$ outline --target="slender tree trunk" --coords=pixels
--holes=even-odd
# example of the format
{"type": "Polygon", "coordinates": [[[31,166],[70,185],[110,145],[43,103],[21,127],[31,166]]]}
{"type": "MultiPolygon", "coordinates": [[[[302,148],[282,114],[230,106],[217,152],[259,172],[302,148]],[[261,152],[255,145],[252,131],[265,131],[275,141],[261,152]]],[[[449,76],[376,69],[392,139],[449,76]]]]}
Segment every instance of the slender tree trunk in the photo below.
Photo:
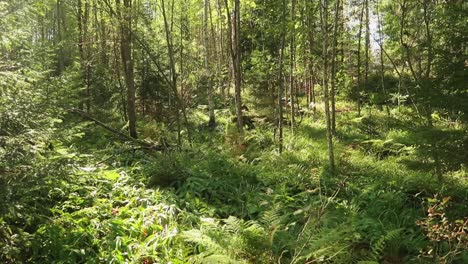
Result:
{"type": "Polygon", "coordinates": [[[291,5],[291,22],[292,26],[291,31],[290,56],[290,107],[291,113],[290,111],[291,117],[291,133],[294,134],[295,118],[295,54],[296,50],[295,49],[295,26],[296,0],[292,0],[291,5]]]}
{"type": "Polygon", "coordinates": [[[84,51],[85,63],[84,67],[85,71],[86,96],[86,109],[87,113],[90,113],[91,109],[91,47],[89,44],[90,40],[89,27],[89,13],[90,5],[88,1],[89,0],[85,0],[85,11],[83,19],[83,31],[84,37],[83,35],[84,47],[85,47],[84,51]]]}
{"type": "MultiPolygon", "coordinates": [[[[186,13],[186,9],[185,2],[182,7],[182,11],[180,15],[180,41],[179,54],[180,60],[179,64],[180,70],[180,75],[183,79],[185,73],[184,68],[184,40],[183,42],[184,36],[184,21],[186,24],[187,20],[186,13]]],[[[185,92],[185,87],[184,82],[180,82],[180,101],[183,108],[185,108],[184,104],[185,92]]],[[[180,124],[178,124],[178,143],[179,147],[182,143],[182,140],[180,134],[179,136],[181,129],[180,124]]],[[[188,132],[188,126],[186,123],[187,130],[188,132]]]]}
{"type": "Polygon", "coordinates": [[[363,3],[360,15],[359,26],[358,37],[358,41],[357,62],[357,85],[355,93],[358,105],[357,104],[358,110],[358,116],[362,115],[361,114],[361,93],[360,95],[361,89],[361,84],[362,86],[361,79],[361,63],[362,65],[361,56],[361,44],[362,32],[363,18],[365,6],[365,3],[363,3]]]}
{"type": "MultiPolygon", "coordinates": [[[[408,43],[405,42],[404,37],[405,33],[406,17],[408,11],[408,4],[407,0],[403,0],[401,4],[400,5],[401,16],[400,17],[400,33],[399,35],[400,39],[400,43],[403,48],[405,52],[403,53],[402,54],[402,60],[407,62],[402,66],[404,67],[407,65],[413,78],[414,82],[418,84],[419,85],[421,85],[421,81],[418,75],[414,69],[413,63],[412,60],[412,53],[411,48],[408,43]]],[[[415,103],[414,105],[416,110],[418,114],[419,115],[421,114],[420,113],[415,103]]],[[[426,116],[426,120],[430,120],[431,118],[430,116],[426,116]]],[[[408,95],[410,94],[407,88],[406,88],[408,95]]],[[[403,69],[401,72],[403,73],[403,69]]]]}
{"type": "MultiPolygon", "coordinates": [[[[78,46],[80,58],[81,71],[83,72],[83,79],[86,74],[85,73],[85,58],[84,49],[83,28],[83,19],[82,4],[82,0],[77,0],[77,6],[78,12],[77,17],[78,31],[78,46]]],[[[81,87],[79,93],[80,96],[79,107],[77,107],[81,110],[84,110],[85,94],[82,90],[81,87]]]]}
{"type": "Polygon", "coordinates": [[[279,153],[281,154],[283,150],[283,105],[284,103],[282,99],[283,96],[284,86],[283,70],[284,64],[284,51],[286,39],[286,10],[287,6],[286,4],[286,0],[283,0],[282,26],[281,37],[281,46],[279,64],[279,76],[278,83],[279,81],[278,98],[277,96],[278,102],[278,118],[279,140],[279,153]]]}
{"type": "Polygon", "coordinates": [[[337,62],[336,56],[337,58],[338,34],[339,14],[340,4],[340,0],[336,0],[335,13],[334,26],[333,30],[332,63],[331,89],[330,95],[331,101],[331,124],[332,134],[336,136],[336,105],[335,101],[336,87],[337,62]]]}
{"type": "Polygon", "coordinates": [[[242,81],[241,60],[240,37],[240,0],[235,0],[234,12],[235,36],[235,62],[236,60],[235,67],[235,93],[236,103],[237,123],[239,132],[243,134],[242,104],[241,89],[242,81]]]}
{"type": "MultiPolygon", "coordinates": [[[[425,31],[426,36],[427,56],[427,61],[426,68],[424,71],[424,80],[423,85],[426,94],[430,96],[431,92],[431,70],[432,66],[433,58],[432,34],[430,26],[431,20],[431,7],[430,9],[431,1],[429,0],[423,0],[424,19],[425,31]]],[[[433,126],[432,119],[432,109],[430,104],[428,103],[425,108],[425,112],[428,126],[433,126]]]]}
{"type": "Polygon", "coordinates": [[[364,88],[367,93],[368,85],[369,70],[370,52],[370,29],[369,10],[369,0],[365,0],[365,10],[366,16],[365,21],[366,25],[365,46],[365,67],[364,84],[364,88]]]}
{"type": "MultiPolygon", "coordinates": [[[[161,5],[162,11],[167,45],[168,55],[169,53],[170,74],[169,78],[171,85],[175,91],[175,95],[173,96],[178,97],[177,86],[177,77],[175,65],[174,51],[172,37],[171,32],[172,24],[173,24],[171,19],[171,25],[169,25],[166,12],[165,4],[165,0],[161,0],[162,6],[161,5]]],[[[181,139],[180,120],[180,111],[181,106],[180,101],[176,98],[176,103],[174,109],[176,114],[176,118],[178,130],[178,143],[180,147],[182,141],[181,139]]]]}
{"type": "MultiPolygon", "coordinates": [[[[219,33],[219,55],[218,53],[219,65],[220,69],[219,70],[219,78],[222,74],[222,70],[224,64],[227,70],[229,68],[229,64],[228,60],[226,60],[225,52],[224,35],[224,28],[223,24],[222,19],[220,19],[222,16],[221,2],[222,1],[218,0],[216,2],[216,9],[218,18],[217,21],[217,29],[219,33]]],[[[220,78],[221,94],[223,101],[225,105],[227,104],[226,87],[228,84],[221,80],[225,79],[224,78],[220,78]]]]}
{"type": "Polygon", "coordinates": [[[230,50],[233,68],[234,77],[235,85],[235,99],[237,122],[237,126],[239,133],[243,133],[242,103],[241,92],[241,82],[242,78],[241,73],[240,34],[240,0],[234,0],[234,8],[232,18],[229,10],[228,1],[226,0],[225,1],[227,16],[232,23],[228,23],[229,27],[230,37],[229,35],[230,50]]]}
{"type": "Polygon", "coordinates": [[[204,60],[205,73],[207,80],[207,86],[209,113],[209,121],[208,126],[213,129],[216,125],[215,115],[214,111],[213,92],[214,92],[211,72],[210,71],[210,59],[211,53],[210,55],[209,39],[208,20],[209,4],[210,6],[209,0],[204,0],[203,24],[204,44],[205,53],[204,60]]]}
{"type": "Polygon", "coordinates": [[[132,20],[131,9],[132,7],[131,0],[123,0],[123,7],[120,0],[116,0],[117,8],[119,15],[119,19],[122,20],[120,24],[121,32],[121,36],[120,40],[121,44],[121,53],[122,63],[124,71],[125,76],[125,80],[127,91],[127,110],[129,125],[129,133],[132,138],[137,138],[136,123],[135,96],[134,71],[132,52],[132,20]]]}
{"type": "Polygon", "coordinates": [[[56,11],[57,19],[56,17],[57,25],[58,48],[58,56],[57,61],[58,65],[57,71],[57,75],[59,75],[63,72],[64,68],[64,61],[65,57],[63,45],[63,29],[62,20],[63,20],[65,16],[63,12],[62,0],[57,0],[56,3],[56,11]]]}
{"type": "Polygon", "coordinates": [[[333,139],[330,118],[329,98],[328,77],[328,18],[328,0],[322,0],[321,10],[321,14],[323,38],[322,52],[323,54],[323,82],[324,98],[326,119],[326,123],[328,150],[329,162],[330,170],[333,171],[335,170],[334,158],[333,139]]]}
{"type": "Polygon", "coordinates": [[[314,117],[316,114],[316,102],[314,82],[314,76],[315,74],[313,62],[314,45],[315,45],[314,36],[314,30],[315,26],[313,22],[313,19],[312,8],[310,5],[309,0],[305,0],[306,4],[307,15],[308,23],[308,36],[309,48],[308,46],[309,52],[309,63],[308,67],[309,71],[309,81],[310,85],[309,88],[310,98],[309,107],[311,102],[312,104],[312,108],[314,117]]]}
{"type": "Polygon", "coordinates": [[[390,114],[390,110],[387,101],[387,94],[385,86],[385,78],[384,57],[384,49],[383,36],[382,23],[380,13],[380,4],[379,0],[377,0],[376,5],[378,24],[380,53],[380,69],[381,81],[382,91],[384,96],[384,100],[386,110],[388,117],[390,114]]]}
{"type": "Polygon", "coordinates": [[[80,96],[79,109],[83,111],[86,107],[86,110],[89,114],[90,111],[90,101],[91,97],[90,84],[90,71],[89,52],[89,48],[87,44],[88,38],[88,27],[89,7],[89,3],[85,0],[84,5],[84,14],[83,11],[83,4],[82,0],[78,0],[77,3],[78,12],[77,17],[78,31],[78,46],[80,58],[80,63],[82,74],[83,81],[85,86],[85,90],[80,90],[79,94],[80,96]]]}
{"type": "Polygon", "coordinates": [[[107,31],[107,26],[103,13],[103,7],[99,5],[99,12],[100,20],[99,20],[101,31],[100,43],[101,45],[101,63],[104,65],[108,66],[109,64],[109,60],[107,50],[108,49],[107,40],[108,36],[107,31]]]}
{"type": "MultiPolygon", "coordinates": [[[[191,130],[189,125],[188,120],[184,97],[184,86],[182,81],[181,84],[181,89],[180,96],[177,90],[177,87],[172,87],[172,88],[177,100],[179,108],[181,109],[183,118],[184,118],[184,123],[187,133],[187,138],[190,145],[191,147],[192,145],[192,141],[191,130]]],[[[187,24],[187,28],[189,27],[188,18],[186,12],[186,4],[185,0],[184,1],[184,5],[183,9],[182,7],[184,20],[187,24]]],[[[181,46],[180,48],[181,60],[183,59],[183,51],[182,53],[183,48],[182,33],[182,27],[181,29],[181,46]]],[[[181,62],[180,67],[182,76],[184,69],[182,62],[181,62]]],[[[153,59],[156,65],[156,61],[153,55],[153,59]]],[[[149,49],[148,52],[149,54],[149,49]]]]}
{"type": "Polygon", "coordinates": [[[114,66],[115,72],[115,76],[118,81],[119,85],[119,89],[121,104],[122,115],[124,122],[128,122],[127,106],[126,101],[125,90],[124,86],[122,82],[121,70],[121,66],[119,57],[120,57],[118,50],[118,46],[117,48],[118,42],[117,37],[115,37],[114,42],[113,48],[114,52],[114,58],[115,68],[114,66]]]}

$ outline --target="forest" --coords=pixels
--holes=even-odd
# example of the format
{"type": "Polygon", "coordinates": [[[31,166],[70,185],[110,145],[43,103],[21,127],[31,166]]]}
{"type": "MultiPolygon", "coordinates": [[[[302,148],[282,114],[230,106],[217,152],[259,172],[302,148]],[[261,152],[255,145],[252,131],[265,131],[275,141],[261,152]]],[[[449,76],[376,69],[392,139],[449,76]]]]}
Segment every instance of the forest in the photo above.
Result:
{"type": "Polygon", "coordinates": [[[173,263],[256,263],[299,264],[328,263],[387,264],[410,263],[468,263],[468,2],[463,0],[0,0],[0,263],[173,263]]]}

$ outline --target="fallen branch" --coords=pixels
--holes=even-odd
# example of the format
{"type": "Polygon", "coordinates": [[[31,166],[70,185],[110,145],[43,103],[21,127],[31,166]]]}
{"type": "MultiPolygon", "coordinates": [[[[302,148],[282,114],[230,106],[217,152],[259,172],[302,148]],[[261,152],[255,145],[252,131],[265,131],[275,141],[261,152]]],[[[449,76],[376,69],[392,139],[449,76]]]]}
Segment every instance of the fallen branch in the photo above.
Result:
{"type": "Polygon", "coordinates": [[[143,149],[147,150],[156,151],[163,151],[168,149],[169,147],[165,145],[158,145],[148,142],[136,139],[118,130],[107,125],[91,116],[85,112],[81,110],[73,108],[69,110],[69,112],[77,114],[84,118],[94,122],[96,124],[100,126],[108,131],[113,133],[127,140],[137,144],[143,147],[143,149]]]}

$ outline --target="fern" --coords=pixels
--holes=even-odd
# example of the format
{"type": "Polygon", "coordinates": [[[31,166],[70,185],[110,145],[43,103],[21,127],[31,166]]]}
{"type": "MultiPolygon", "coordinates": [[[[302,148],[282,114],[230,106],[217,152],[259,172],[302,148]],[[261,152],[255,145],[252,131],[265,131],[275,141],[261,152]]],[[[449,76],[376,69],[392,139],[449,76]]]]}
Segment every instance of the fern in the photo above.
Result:
{"type": "Polygon", "coordinates": [[[211,255],[203,258],[203,263],[206,264],[231,264],[244,263],[239,261],[238,261],[226,255],[222,255],[216,254],[218,255],[211,255]]]}
{"type": "Polygon", "coordinates": [[[241,220],[235,217],[231,216],[230,217],[224,220],[225,224],[224,228],[228,233],[233,234],[241,233],[243,229],[247,228],[246,227],[246,224],[241,220]]]}
{"type": "Polygon", "coordinates": [[[389,231],[384,235],[379,238],[376,242],[372,244],[371,251],[371,257],[370,261],[378,261],[379,258],[386,247],[388,242],[397,239],[400,234],[402,230],[401,228],[397,229],[396,229],[389,231]]]}
{"type": "Polygon", "coordinates": [[[212,252],[220,253],[224,252],[224,250],[222,246],[216,241],[211,237],[200,230],[192,229],[193,230],[185,231],[181,234],[181,238],[188,242],[196,243],[198,245],[202,246],[205,251],[212,252]]]}
{"type": "Polygon", "coordinates": [[[269,251],[271,245],[268,241],[268,233],[262,224],[254,220],[247,221],[232,216],[221,221],[217,221],[211,218],[203,218],[199,228],[183,232],[180,236],[184,241],[196,244],[199,254],[190,257],[194,262],[205,263],[238,263],[235,259],[248,259],[258,263],[263,260],[262,255],[269,251]]]}
{"type": "Polygon", "coordinates": [[[269,227],[268,230],[268,239],[270,246],[274,246],[274,239],[276,234],[279,230],[284,229],[284,224],[282,224],[282,220],[281,209],[279,206],[275,206],[270,210],[264,212],[260,220],[260,221],[264,226],[269,227]]]}

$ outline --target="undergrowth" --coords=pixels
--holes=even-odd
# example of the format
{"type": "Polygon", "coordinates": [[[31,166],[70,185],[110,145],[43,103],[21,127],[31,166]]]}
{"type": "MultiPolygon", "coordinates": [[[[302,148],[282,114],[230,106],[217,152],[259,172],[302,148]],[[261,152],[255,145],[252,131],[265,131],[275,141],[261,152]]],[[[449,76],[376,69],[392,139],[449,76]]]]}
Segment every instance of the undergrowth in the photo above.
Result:
{"type": "MultiPolygon", "coordinates": [[[[332,173],[327,167],[326,145],[323,122],[306,117],[293,136],[288,132],[285,141],[285,152],[280,155],[276,151],[274,134],[267,123],[245,133],[245,142],[238,142],[230,127],[230,118],[221,116],[218,129],[212,131],[199,126],[193,147],[159,153],[150,153],[131,144],[118,142],[86,123],[68,129],[69,134],[52,129],[42,148],[30,152],[20,149],[13,149],[17,155],[27,153],[35,162],[22,161],[23,167],[2,166],[2,198],[5,202],[0,208],[0,260],[5,263],[433,263],[439,261],[449,263],[466,263],[466,217],[468,198],[465,158],[452,159],[449,153],[466,146],[466,135],[457,130],[440,129],[442,124],[436,124],[433,131],[449,135],[450,140],[440,139],[434,147],[422,128],[406,129],[410,121],[395,113],[390,117],[378,112],[371,118],[367,116],[357,118],[350,113],[340,116],[336,146],[338,170],[332,173]],[[433,197],[451,197],[439,207],[433,197]]],[[[66,124],[52,122],[51,127],[58,128],[66,124]]],[[[147,124],[144,131],[153,131],[147,124]]]]}

